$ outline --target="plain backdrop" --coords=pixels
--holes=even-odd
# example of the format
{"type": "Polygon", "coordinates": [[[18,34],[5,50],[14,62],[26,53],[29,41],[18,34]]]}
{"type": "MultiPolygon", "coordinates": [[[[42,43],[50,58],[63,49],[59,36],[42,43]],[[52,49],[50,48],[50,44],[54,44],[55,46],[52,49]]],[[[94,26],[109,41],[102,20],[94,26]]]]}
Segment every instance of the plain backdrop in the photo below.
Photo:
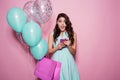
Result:
{"type": "MultiPolygon", "coordinates": [[[[47,23],[41,25],[42,31],[42,35],[47,41],[49,33],[51,33],[54,27],[56,22],[56,18],[59,13],[65,13],[69,16],[73,26],[74,30],[77,34],[77,47],[76,62],[79,72],[81,79],[82,80],[120,80],[120,1],[118,0],[51,0],[53,11],[53,13],[50,19],[47,23]]],[[[27,0],[0,0],[0,80],[33,80],[35,79],[34,72],[35,65],[33,57],[30,54],[16,38],[13,31],[9,26],[7,23],[6,19],[6,15],[8,10],[13,7],[18,7],[23,8],[24,4],[29,1],[27,0]]]]}

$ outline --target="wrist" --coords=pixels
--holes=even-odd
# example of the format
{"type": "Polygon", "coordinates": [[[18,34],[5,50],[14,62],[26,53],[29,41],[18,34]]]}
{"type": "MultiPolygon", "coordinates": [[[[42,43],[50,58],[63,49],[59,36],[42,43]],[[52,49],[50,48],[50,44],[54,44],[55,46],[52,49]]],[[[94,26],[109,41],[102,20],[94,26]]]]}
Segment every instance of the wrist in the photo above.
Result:
{"type": "Polygon", "coordinates": [[[60,48],[57,46],[56,45],[55,50],[58,50],[60,48]]]}
{"type": "Polygon", "coordinates": [[[65,45],[69,47],[71,45],[69,44],[67,45],[65,45]]]}
{"type": "Polygon", "coordinates": [[[68,45],[66,46],[69,48],[72,46],[68,45]]]}

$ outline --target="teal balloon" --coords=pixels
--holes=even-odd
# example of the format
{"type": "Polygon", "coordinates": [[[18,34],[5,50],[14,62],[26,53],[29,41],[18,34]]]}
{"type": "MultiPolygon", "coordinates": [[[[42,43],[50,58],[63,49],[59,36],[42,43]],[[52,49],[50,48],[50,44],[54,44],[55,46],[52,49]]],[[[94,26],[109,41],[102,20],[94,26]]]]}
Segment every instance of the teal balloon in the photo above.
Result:
{"type": "Polygon", "coordinates": [[[42,35],[42,31],[39,25],[36,23],[32,21],[33,22],[30,22],[26,23],[23,29],[22,34],[24,41],[30,46],[34,46],[38,44],[41,39],[42,35]]]}
{"type": "Polygon", "coordinates": [[[22,9],[15,7],[13,8],[12,8],[8,11],[7,16],[7,21],[11,28],[15,31],[19,33],[20,32],[21,32],[26,22],[27,18],[25,13],[22,9]]]}
{"type": "Polygon", "coordinates": [[[40,60],[41,59],[47,54],[48,48],[48,43],[42,38],[40,42],[39,41],[38,45],[31,47],[30,46],[30,50],[33,56],[36,60],[40,60]]]}

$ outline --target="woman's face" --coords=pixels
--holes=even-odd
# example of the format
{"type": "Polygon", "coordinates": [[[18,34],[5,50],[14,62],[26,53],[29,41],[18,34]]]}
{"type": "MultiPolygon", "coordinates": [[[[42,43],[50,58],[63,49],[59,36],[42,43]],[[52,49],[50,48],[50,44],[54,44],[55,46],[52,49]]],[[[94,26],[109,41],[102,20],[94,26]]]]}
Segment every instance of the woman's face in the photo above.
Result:
{"type": "Polygon", "coordinates": [[[65,18],[64,17],[60,17],[57,22],[59,28],[61,32],[64,32],[66,27],[65,18]]]}

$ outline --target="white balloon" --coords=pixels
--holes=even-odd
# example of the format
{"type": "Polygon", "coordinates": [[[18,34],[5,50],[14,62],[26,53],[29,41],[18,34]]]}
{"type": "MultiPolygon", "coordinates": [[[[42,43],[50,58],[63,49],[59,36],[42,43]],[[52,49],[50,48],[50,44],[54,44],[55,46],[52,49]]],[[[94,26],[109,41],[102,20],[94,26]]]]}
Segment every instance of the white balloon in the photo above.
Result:
{"type": "Polygon", "coordinates": [[[52,14],[52,8],[50,0],[36,0],[34,4],[34,10],[35,14],[34,14],[38,21],[42,24],[48,21],[50,18],[52,14]]]}

